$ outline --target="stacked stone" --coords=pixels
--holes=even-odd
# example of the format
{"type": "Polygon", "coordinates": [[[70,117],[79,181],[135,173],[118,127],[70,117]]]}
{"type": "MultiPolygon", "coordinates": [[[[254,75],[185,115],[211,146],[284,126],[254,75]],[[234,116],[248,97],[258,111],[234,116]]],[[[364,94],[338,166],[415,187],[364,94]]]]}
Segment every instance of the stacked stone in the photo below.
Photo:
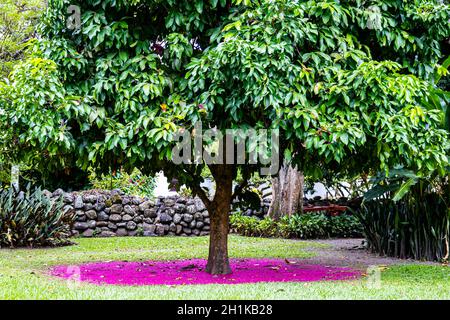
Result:
{"type": "Polygon", "coordinates": [[[209,214],[200,199],[192,199],[176,196],[158,198],[154,200],[124,195],[120,190],[106,191],[90,191],[78,193],[65,193],[61,190],[57,190],[50,196],[54,198],[62,196],[65,206],[64,211],[74,213],[76,217],[72,232],[74,236],[90,237],[139,236],[203,236],[209,234],[210,226],[209,214]]]}
{"type": "Polygon", "coordinates": [[[233,211],[236,211],[238,207],[243,214],[243,215],[248,216],[253,216],[261,219],[265,217],[269,210],[272,199],[272,189],[270,183],[264,183],[257,186],[255,185],[249,185],[249,188],[256,188],[261,198],[261,203],[259,209],[244,208],[240,204],[238,198],[233,204],[233,211]]]}

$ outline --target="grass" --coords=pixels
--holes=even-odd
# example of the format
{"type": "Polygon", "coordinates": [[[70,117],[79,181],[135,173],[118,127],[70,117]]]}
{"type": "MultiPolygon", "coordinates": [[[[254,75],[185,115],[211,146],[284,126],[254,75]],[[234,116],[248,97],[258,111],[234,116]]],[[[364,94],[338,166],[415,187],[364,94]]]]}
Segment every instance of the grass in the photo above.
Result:
{"type": "MultiPolygon", "coordinates": [[[[0,299],[163,299],[348,299],[450,299],[450,270],[447,266],[431,265],[406,265],[392,266],[382,272],[380,288],[370,288],[366,279],[341,282],[292,283],[268,283],[233,285],[206,285],[170,287],[164,286],[126,287],[83,284],[75,287],[62,280],[50,277],[46,273],[50,266],[58,264],[77,264],[94,261],[127,260],[154,260],[196,258],[206,258],[208,239],[204,237],[190,238],[122,238],[100,239],[77,239],[78,246],[50,249],[22,249],[14,250],[4,249],[0,250],[0,299]]],[[[306,249],[323,246],[313,242],[277,239],[265,239],[230,236],[230,256],[235,257],[259,257],[306,258],[313,254],[306,249]]]]}

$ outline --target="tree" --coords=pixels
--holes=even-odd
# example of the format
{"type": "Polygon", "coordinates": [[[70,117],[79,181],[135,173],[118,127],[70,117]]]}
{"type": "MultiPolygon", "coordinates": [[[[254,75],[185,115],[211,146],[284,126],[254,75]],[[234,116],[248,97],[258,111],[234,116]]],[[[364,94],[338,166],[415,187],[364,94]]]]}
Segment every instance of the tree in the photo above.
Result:
{"type": "Polygon", "coordinates": [[[44,2],[43,0],[3,0],[0,6],[0,77],[7,76],[15,64],[24,58],[26,45],[28,41],[34,37],[39,16],[42,10],[44,2]]]}
{"type": "MultiPolygon", "coordinates": [[[[443,172],[447,161],[448,135],[441,127],[442,111],[426,108],[421,102],[428,96],[427,83],[420,74],[412,75],[397,61],[376,61],[362,40],[387,36],[377,47],[397,47],[400,52],[414,40],[402,29],[404,25],[424,26],[419,44],[430,49],[420,63],[426,66],[439,62],[441,44],[448,35],[449,6],[430,1],[439,11],[432,9],[424,16],[421,2],[390,1],[381,3],[398,14],[380,21],[393,31],[389,33],[368,28],[367,10],[360,1],[214,0],[208,1],[176,0],[143,1],[107,0],[70,1],[80,7],[81,26],[72,30],[67,28],[65,16],[69,2],[52,0],[44,17],[42,39],[37,42],[35,57],[16,68],[0,99],[2,113],[0,123],[15,142],[14,155],[44,171],[73,165],[107,172],[111,167],[140,168],[144,174],[163,169],[169,178],[176,177],[202,199],[211,216],[210,250],[206,271],[215,274],[230,273],[227,243],[230,203],[244,187],[248,176],[267,165],[261,162],[243,164],[229,161],[208,165],[217,186],[215,195],[211,200],[200,186],[202,170],[206,162],[187,162],[175,165],[173,158],[174,137],[181,131],[194,133],[194,139],[199,135],[198,124],[222,132],[228,129],[254,130],[267,129],[280,132],[279,145],[280,161],[295,165],[309,176],[320,178],[325,167],[328,172],[365,172],[378,169],[388,172],[395,164],[421,172],[436,170],[443,172]],[[233,190],[233,182],[240,171],[245,181],[233,190]],[[431,16],[434,28],[428,28],[431,16]]],[[[219,143],[218,152],[232,148],[235,144],[219,143]]],[[[265,150],[249,145],[248,151],[265,150]]]]}
{"type": "Polygon", "coordinates": [[[289,216],[303,211],[303,202],[304,194],[303,190],[304,186],[304,175],[293,166],[285,164],[280,170],[277,177],[272,179],[272,201],[269,210],[268,215],[278,221],[284,214],[289,216]]]}

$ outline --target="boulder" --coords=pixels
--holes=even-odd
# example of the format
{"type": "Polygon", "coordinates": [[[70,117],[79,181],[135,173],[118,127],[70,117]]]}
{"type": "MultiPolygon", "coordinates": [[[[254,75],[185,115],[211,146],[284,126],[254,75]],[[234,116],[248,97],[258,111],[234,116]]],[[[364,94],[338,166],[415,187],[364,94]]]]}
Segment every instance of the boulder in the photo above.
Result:
{"type": "Polygon", "coordinates": [[[98,235],[101,237],[114,237],[117,235],[114,232],[110,231],[103,231],[98,235]]]}
{"type": "Polygon", "coordinates": [[[113,205],[112,205],[110,209],[111,209],[111,214],[119,214],[119,215],[121,214],[123,210],[123,206],[120,204],[115,204],[113,205]]]}
{"type": "Polygon", "coordinates": [[[75,222],[73,226],[74,229],[79,231],[83,231],[89,228],[89,225],[85,222],[75,222]]]}
{"type": "Polygon", "coordinates": [[[128,222],[129,221],[133,220],[133,217],[127,214],[126,214],[122,217],[122,221],[128,222]]]}
{"type": "Polygon", "coordinates": [[[103,211],[100,211],[97,215],[97,220],[100,221],[107,221],[109,220],[109,216],[103,211]]]}
{"type": "Polygon", "coordinates": [[[126,225],[126,229],[129,230],[135,230],[137,228],[137,224],[135,222],[131,221],[129,221],[126,225]]]}
{"type": "Polygon", "coordinates": [[[93,231],[95,230],[90,229],[86,229],[88,230],[85,230],[82,234],[83,237],[87,237],[88,238],[93,237],[95,232],[93,231]]]}
{"type": "Polygon", "coordinates": [[[77,196],[75,199],[74,206],[75,209],[82,209],[84,207],[84,203],[82,198],[81,196],[77,196]]]}
{"type": "Polygon", "coordinates": [[[124,228],[119,228],[118,230],[117,228],[116,234],[117,236],[122,237],[128,236],[128,233],[126,229],[124,228]]]}
{"type": "Polygon", "coordinates": [[[121,215],[117,214],[112,214],[109,216],[109,220],[113,222],[118,222],[122,220],[122,219],[121,215]]]}
{"type": "Polygon", "coordinates": [[[86,214],[87,218],[93,220],[97,219],[97,212],[94,210],[90,210],[86,212],[86,214]]]}
{"type": "Polygon", "coordinates": [[[167,224],[165,223],[169,223],[174,219],[171,216],[166,213],[161,213],[159,218],[160,222],[164,223],[167,224]]]}

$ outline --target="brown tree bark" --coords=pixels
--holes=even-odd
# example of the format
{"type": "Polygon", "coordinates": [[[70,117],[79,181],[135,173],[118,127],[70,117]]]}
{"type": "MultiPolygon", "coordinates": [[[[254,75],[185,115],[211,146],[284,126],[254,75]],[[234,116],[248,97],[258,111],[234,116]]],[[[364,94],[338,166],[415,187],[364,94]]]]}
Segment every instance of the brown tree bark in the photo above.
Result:
{"type": "Polygon", "coordinates": [[[303,173],[299,171],[294,167],[284,164],[276,178],[272,179],[272,201],[269,210],[268,215],[275,220],[279,220],[282,216],[286,215],[290,216],[297,213],[302,213],[303,209],[303,200],[304,194],[303,190],[304,186],[304,178],[303,173]]]}
{"type": "Polygon", "coordinates": [[[212,165],[210,169],[216,183],[216,190],[214,198],[209,204],[208,209],[210,216],[210,235],[209,254],[206,271],[211,274],[228,274],[232,273],[229,262],[228,253],[229,214],[233,195],[233,177],[234,167],[231,165],[212,165]]]}

